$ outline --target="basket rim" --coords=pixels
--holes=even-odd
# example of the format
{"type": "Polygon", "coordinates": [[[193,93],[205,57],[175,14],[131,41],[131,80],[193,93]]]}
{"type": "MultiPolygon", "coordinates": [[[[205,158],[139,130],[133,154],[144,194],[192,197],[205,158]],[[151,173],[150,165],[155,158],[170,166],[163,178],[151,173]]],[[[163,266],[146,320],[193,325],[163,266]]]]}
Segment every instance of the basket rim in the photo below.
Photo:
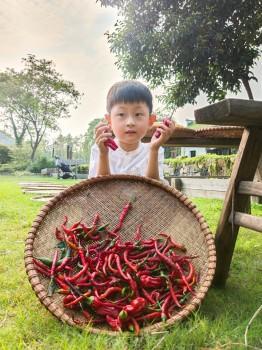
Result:
{"type": "MultiPolygon", "coordinates": [[[[151,333],[162,330],[187,317],[200,305],[206,294],[212,282],[214,276],[216,264],[216,253],[213,236],[203,216],[197,208],[187,196],[173,187],[164,184],[157,180],[141,176],[133,175],[107,175],[90,178],[82,181],[69,187],[62,191],[46,203],[40,210],[33,222],[31,228],[25,241],[24,260],[26,272],[32,288],[40,301],[52,314],[63,322],[69,325],[84,329],[85,327],[78,325],[64,312],[62,308],[57,306],[51,298],[47,296],[47,292],[40,280],[39,275],[33,262],[33,246],[37,231],[42,221],[53,207],[66,196],[88,185],[100,182],[115,180],[128,180],[139,181],[150,184],[165,190],[173,195],[191,211],[199,223],[201,231],[204,237],[207,246],[208,256],[207,273],[204,280],[200,285],[196,294],[185,307],[185,308],[178,312],[172,317],[165,322],[159,322],[141,329],[141,335],[151,333]]],[[[88,327],[88,330],[93,333],[99,334],[118,335],[118,332],[92,327],[88,327]]]]}

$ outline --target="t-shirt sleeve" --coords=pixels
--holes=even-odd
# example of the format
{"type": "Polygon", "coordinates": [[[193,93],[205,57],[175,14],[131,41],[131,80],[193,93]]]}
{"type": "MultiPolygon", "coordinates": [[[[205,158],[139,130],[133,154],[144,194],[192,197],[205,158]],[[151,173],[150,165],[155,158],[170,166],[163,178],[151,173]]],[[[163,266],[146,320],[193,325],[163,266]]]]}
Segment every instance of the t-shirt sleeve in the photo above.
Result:
{"type": "Polygon", "coordinates": [[[91,147],[90,160],[89,165],[89,169],[88,178],[95,177],[97,175],[98,157],[98,153],[99,155],[98,149],[96,144],[95,144],[91,147]]]}

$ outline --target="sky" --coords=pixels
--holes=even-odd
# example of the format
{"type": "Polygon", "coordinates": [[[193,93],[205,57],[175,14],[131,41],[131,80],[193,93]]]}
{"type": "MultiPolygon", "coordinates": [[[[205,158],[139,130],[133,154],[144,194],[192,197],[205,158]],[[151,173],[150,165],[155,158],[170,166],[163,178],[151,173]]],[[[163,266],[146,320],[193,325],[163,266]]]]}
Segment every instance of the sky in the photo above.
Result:
{"type": "MultiPolygon", "coordinates": [[[[35,54],[37,58],[51,59],[55,64],[56,70],[63,75],[63,78],[73,82],[77,90],[84,94],[78,109],[71,111],[71,118],[59,121],[62,134],[70,133],[74,136],[84,133],[88,129],[88,124],[92,119],[103,117],[106,111],[106,98],[107,92],[113,83],[123,79],[121,72],[117,70],[115,64],[116,58],[112,55],[104,33],[112,30],[117,18],[117,11],[109,7],[105,8],[94,0],[0,0],[0,71],[4,71],[8,67],[19,71],[22,67],[21,58],[29,54],[35,54]]],[[[194,109],[208,105],[204,95],[200,95],[195,106],[188,105],[177,110],[175,114],[175,119],[185,125],[185,118],[194,119],[194,109]]],[[[251,86],[255,99],[262,100],[262,64],[260,60],[254,70],[255,76],[259,77],[259,83],[252,82],[251,86]]],[[[228,94],[228,97],[247,98],[246,92],[242,91],[237,96],[228,94]]],[[[155,109],[160,107],[155,97],[157,92],[153,92],[155,109]]]]}

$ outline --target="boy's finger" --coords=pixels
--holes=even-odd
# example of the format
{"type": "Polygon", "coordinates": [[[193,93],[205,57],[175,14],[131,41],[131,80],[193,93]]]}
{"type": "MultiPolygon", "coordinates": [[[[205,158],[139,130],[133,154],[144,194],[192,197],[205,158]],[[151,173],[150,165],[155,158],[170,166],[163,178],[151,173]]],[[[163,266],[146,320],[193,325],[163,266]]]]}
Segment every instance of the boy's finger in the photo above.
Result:
{"type": "Polygon", "coordinates": [[[103,133],[99,135],[96,140],[97,140],[98,143],[102,138],[107,138],[105,139],[112,137],[112,133],[103,133]]]}
{"type": "Polygon", "coordinates": [[[102,121],[98,123],[95,128],[95,131],[101,127],[104,126],[108,126],[110,125],[106,122],[102,122],[102,121]]]}
{"type": "Polygon", "coordinates": [[[102,126],[96,129],[95,131],[95,135],[98,136],[107,131],[110,131],[110,127],[107,125],[103,126],[102,126]]]}

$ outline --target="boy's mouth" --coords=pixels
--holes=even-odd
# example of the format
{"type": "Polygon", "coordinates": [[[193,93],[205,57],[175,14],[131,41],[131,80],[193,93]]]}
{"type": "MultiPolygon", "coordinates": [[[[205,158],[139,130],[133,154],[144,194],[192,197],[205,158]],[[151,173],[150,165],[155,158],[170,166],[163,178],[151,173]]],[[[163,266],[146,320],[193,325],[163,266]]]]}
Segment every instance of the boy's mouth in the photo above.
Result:
{"type": "Polygon", "coordinates": [[[134,134],[137,132],[133,130],[128,130],[124,133],[129,134],[134,134]]]}

